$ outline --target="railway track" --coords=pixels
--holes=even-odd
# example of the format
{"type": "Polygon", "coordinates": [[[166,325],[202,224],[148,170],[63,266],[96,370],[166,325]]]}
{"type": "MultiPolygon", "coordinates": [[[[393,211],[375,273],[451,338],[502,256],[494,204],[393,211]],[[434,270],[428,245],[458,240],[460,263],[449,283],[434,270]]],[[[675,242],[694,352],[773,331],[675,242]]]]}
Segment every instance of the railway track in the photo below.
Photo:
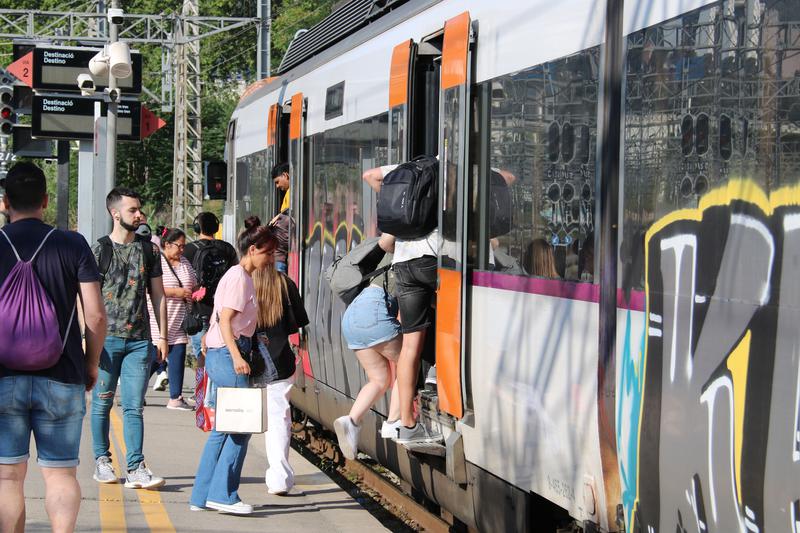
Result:
{"type": "Polygon", "coordinates": [[[427,508],[402,490],[402,481],[379,465],[367,459],[348,460],[342,454],[333,438],[333,434],[311,421],[293,423],[292,446],[307,459],[314,463],[354,497],[363,506],[389,529],[393,531],[445,533],[460,530],[427,508]]]}

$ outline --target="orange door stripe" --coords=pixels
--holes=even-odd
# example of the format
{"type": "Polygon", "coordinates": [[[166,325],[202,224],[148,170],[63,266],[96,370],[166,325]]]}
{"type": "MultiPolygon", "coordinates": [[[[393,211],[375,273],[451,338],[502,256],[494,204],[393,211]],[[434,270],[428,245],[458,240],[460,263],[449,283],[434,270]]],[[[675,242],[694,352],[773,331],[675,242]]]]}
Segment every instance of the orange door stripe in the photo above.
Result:
{"type": "Polygon", "coordinates": [[[410,39],[395,46],[393,50],[390,69],[389,96],[389,109],[402,104],[406,104],[408,100],[408,90],[411,48],[412,40],[410,39]]]}
{"type": "Polygon", "coordinates": [[[291,105],[290,126],[289,137],[292,141],[301,137],[302,130],[303,98],[303,93],[297,93],[291,97],[291,105]]]}
{"type": "Polygon", "coordinates": [[[441,84],[443,90],[460,85],[465,84],[467,80],[467,52],[469,44],[470,17],[467,11],[445,22],[444,38],[442,54],[442,65],[441,84]]]}
{"type": "Polygon", "coordinates": [[[436,358],[437,386],[439,401],[439,409],[457,418],[463,418],[463,406],[461,390],[461,300],[462,272],[446,269],[439,269],[439,287],[437,293],[436,328],[436,358]]]}
{"type": "Polygon", "coordinates": [[[278,104],[272,104],[269,109],[268,119],[267,138],[267,146],[271,146],[275,144],[276,140],[277,120],[278,104]]]}

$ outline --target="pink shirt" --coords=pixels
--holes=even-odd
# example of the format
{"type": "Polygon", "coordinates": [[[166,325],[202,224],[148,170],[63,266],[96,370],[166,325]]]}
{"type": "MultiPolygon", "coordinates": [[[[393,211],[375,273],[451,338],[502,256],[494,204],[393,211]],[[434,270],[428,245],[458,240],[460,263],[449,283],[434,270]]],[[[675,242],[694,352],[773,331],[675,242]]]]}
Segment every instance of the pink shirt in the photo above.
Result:
{"type": "Polygon", "coordinates": [[[215,293],[213,311],[210,321],[210,325],[206,338],[206,345],[210,348],[220,348],[225,346],[219,325],[218,318],[224,308],[232,309],[238,312],[231,321],[234,337],[238,339],[242,335],[248,337],[254,334],[257,322],[257,307],[253,282],[251,277],[239,264],[228,270],[219,282],[215,293]]]}

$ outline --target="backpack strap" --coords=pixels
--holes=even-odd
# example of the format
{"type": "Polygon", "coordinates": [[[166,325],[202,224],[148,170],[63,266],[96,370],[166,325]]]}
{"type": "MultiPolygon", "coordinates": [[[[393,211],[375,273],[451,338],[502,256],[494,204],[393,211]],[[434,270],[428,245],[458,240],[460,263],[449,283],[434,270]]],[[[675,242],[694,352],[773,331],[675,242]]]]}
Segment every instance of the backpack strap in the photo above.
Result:
{"type": "Polygon", "coordinates": [[[368,282],[390,270],[392,265],[389,264],[375,270],[363,276],[361,283],[368,282]]]}
{"type": "Polygon", "coordinates": [[[141,237],[137,235],[136,239],[141,243],[143,252],[144,260],[144,265],[146,277],[148,282],[153,268],[153,264],[156,258],[153,248],[153,244],[149,239],[141,237]]]}
{"type": "Polygon", "coordinates": [[[16,249],[8,236],[5,232],[4,230],[0,229],[0,234],[1,232],[8,242],[17,259],[18,262],[22,260],[19,255],[16,249]]]}
{"type": "MultiPolygon", "coordinates": [[[[50,236],[55,230],[57,228],[53,227],[45,236],[36,250],[28,262],[32,264],[36,257],[43,247],[45,243],[50,236]]],[[[11,247],[18,261],[22,261],[20,255],[7,234],[1,228],[0,231],[6,239],[11,247]]]]}
{"type": "Polygon", "coordinates": [[[98,266],[101,277],[100,284],[102,288],[105,278],[110,266],[113,256],[113,243],[107,235],[98,239],[97,241],[100,245],[100,255],[98,263],[98,266]]]}
{"type": "Polygon", "coordinates": [[[62,354],[64,350],[66,345],[66,344],[76,312],[77,306],[77,298],[74,305],[67,325],[64,334],[62,344],[62,354]]]}

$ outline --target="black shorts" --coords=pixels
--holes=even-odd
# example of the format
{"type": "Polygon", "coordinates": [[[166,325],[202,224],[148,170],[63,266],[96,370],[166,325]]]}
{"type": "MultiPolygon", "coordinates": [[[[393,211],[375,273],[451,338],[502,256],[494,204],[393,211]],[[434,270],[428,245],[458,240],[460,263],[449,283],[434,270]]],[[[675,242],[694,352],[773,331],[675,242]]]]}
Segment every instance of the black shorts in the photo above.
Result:
{"type": "Polygon", "coordinates": [[[394,264],[392,268],[395,274],[396,288],[396,295],[399,305],[401,329],[403,333],[409,333],[427,329],[432,323],[433,311],[431,307],[435,297],[437,281],[437,258],[432,256],[425,256],[407,261],[394,264]]]}

